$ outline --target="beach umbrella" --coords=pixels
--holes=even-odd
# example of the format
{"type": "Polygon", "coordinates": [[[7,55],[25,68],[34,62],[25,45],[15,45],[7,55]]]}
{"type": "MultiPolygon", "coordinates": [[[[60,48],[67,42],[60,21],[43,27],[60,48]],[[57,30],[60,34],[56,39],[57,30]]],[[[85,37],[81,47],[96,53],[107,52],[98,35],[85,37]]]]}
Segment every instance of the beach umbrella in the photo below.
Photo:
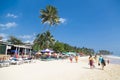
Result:
{"type": "Polygon", "coordinates": [[[47,49],[40,51],[43,53],[48,52],[52,53],[50,52],[54,52],[53,51],[49,49],[47,49]]]}

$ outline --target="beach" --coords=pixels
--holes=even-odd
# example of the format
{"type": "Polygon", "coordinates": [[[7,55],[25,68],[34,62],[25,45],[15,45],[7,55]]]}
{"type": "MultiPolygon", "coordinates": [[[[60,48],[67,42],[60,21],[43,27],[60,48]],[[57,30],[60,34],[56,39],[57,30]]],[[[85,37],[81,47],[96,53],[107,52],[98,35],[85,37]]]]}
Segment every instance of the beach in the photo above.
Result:
{"type": "Polygon", "coordinates": [[[120,80],[120,65],[118,64],[109,64],[105,66],[104,70],[101,70],[101,67],[97,65],[97,63],[96,62],[95,67],[94,69],[90,69],[88,63],[88,57],[79,57],[79,60],[77,64],[74,59],[73,63],[70,63],[69,59],[60,60],[44,61],[36,60],[36,62],[34,63],[27,63],[20,65],[11,65],[10,67],[6,67],[0,68],[0,80],[120,80]]]}

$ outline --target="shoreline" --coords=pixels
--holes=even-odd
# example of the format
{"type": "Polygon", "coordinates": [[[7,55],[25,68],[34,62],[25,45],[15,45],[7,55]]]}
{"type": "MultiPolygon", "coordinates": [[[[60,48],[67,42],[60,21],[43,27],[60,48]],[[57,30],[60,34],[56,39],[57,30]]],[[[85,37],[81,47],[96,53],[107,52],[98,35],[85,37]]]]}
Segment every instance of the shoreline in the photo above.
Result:
{"type": "Polygon", "coordinates": [[[111,55],[106,55],[108,56],[104,56],[108,59],[109,59],[111,64],[120,64],[120,57],[119,56],[111,55]]]}

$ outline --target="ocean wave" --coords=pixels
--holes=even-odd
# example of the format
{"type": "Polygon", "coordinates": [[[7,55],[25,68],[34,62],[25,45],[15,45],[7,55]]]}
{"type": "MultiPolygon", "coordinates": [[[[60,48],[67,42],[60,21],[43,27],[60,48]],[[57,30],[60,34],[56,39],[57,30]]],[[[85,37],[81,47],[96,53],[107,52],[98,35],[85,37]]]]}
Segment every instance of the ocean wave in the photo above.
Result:
{"type": "Polygon", "coordinates": [[[106,56],[106,57],[114,59],[120,59],[120,57],[119,56],[110,55],[106,56]]]}

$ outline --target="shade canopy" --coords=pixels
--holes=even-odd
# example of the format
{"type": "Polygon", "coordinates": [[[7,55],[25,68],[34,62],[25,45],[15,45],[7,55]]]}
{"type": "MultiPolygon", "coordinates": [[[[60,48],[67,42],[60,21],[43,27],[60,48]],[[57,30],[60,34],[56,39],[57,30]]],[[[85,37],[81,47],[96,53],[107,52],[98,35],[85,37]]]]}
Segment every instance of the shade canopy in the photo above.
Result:
{"type": "Polygon", "coordinates": [[[64,54],[69,55],[74,55],[75,57],[76,53],[74,52],[67,52],[64,54]]]}
{"type": "Polygon", "coordinates": [[[48,52],[52,53],[50,52],[55,52],[49,49],[46,49],[41,51],[43,53],[48,52]]]}

